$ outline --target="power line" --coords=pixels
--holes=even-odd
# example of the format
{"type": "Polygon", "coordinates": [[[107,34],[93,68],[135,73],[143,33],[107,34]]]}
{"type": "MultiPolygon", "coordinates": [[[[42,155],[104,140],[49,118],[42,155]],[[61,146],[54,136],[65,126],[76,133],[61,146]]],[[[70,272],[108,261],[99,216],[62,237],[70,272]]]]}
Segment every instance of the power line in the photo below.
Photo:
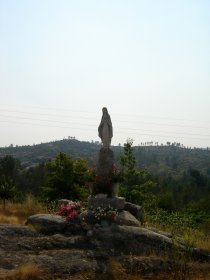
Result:
{"type": "Polygon", "coordinates": [[[8,121],[0,120],[1,124],[3,122],[14,124],[22,124],[26,125],[41,126],[51,128],[59,128],[70,129],[85,130],[83,129],[88,130],[96,130],[83,127],[85,128],[72,127],[74,128],[66,126],[65,127],[63,126],[49,125],[41,124],[26,122],[22,122],[8,121]]]}
{"type": "MultiPolygon", "coordinates": [[[[5,118],[14,119],[17,121],[9,120],[0,120],[1,123],[6,123],[24,125],[37,126],[49,128],[54,128],[74,130],[81,131],[97,131],[96,120],[100,122],[101,116],[97,118],[90,115],[91,114],[98,114],[98,112],[93,112],[73,110],[71,109],[45,108],[26,106],[21,106],[28,109],[31,108],[45,110],[45,112],[36,112],[21,110],[17,110],[20,108],[16,106],[6,105],[2,106],[9,106],[15,108],[14,110],[0,109],[1,112],[15,113],[13,114],[1,114],[0,117],[5,118]],[[57,111],[71,111],[72,115],[57,114],[49,112],[50,110],[57,111]],[[35,118],[39,115],[49,117],[45,119],[43,118],[35,118]],[[31,118],[23,115],[24,114],[27,115],[36,116],[31,118]],[[88,123],[86,119],[95,120],[88,123]],[[24,120],[28,122],[21,122],[17,120],[24,120]],[[62,120],[62,118],[69,119],[71,120],[62,120]],[[15,114],[23,114],[18,116],[15,114]],[[80,114],[80,115],[75,115],[75,113],[80,114]],[[49,113],[45,113],[48,110],[49,113]],[[81,112],[83,114],[81,117],[81,112]]],[[[188,139],[193,140],[210,141],[210,135],[206,134],[196,133],[188,133],[186,130],[188,128],[209,130],[210,128],[201,126],[195,126],[188,124],[174,124],[153,122],[142,120],[136,118],[148,118],[152,119],[154,117],[147,116],[127,115],[123,114],[123,117],[126,117],[126,120],[121,120],[112,118],[113,125],[114,123],[121,124],[128,124],[128,126],[114,125],[118,129],[114,129],[116,136],[119,135],[131,134],[134,139],[145,136],[154,137],[168,138],[181,139],[188,139]],[[172,129],[176,127],[185,129],[184,132],[172,132],[164,130],[159,130],[158,127],[168,127],[172,129]],[[145,125],[149,126],[152,125],[157,127],[157,130],[149,129],[144,129],[140,127],[140,125],[144,126],[145,125]],[[128,119],[135,116],[135,120],[128,119]]],[[[204,123],[208,123],[210,122],[198,120],[189,120],[179,119],[179,121],[197,122],[204,123]]],[[[118,117],[122,114],[111,114],[114,116],[118,117]]],[[[167,118],[155,118],[156,120],[161,119],[165,119],[167,118]]],[[[167,119],[169,121],[171,120],[168,117],[167,119]]]]}
{"type": "MultiPolygon", "coordinates": [[[[97,129],[82,127],[83,128],[65,126],[47,125],[43,124],[26,122],[7,121],[4,121],[0,120],[0,122],[5,122],[7,123],[28,125],[45,127],[52,128],[70,129],[75,130],[75,129],[78,130],[82,131],[85,130],[91,131],[90,130],[94,131],[97,129]]],[[[140,132],[143,131],[150,131],[150,130],[139,129],[138,131],[141,133],[139,133],[135,133],[135,136],[147,136],[160,137],[169,138],[169,137],[173,138],[192,139],[201,140],[203,141],[208,140],[208,138],[203,139],[205,138],[189,137],[178,136],[170,135],[148,134],[142,133],[140,132]]],[[[209,135],[189,134],[188,134],[184,133],[181,135],[197,135],[199,136],[210,137],[209,135]]],[[[116,135],[121,134],[125,134],[125,132],[119,131],[119,130],[115,132],[116,135]]],[[[127,132],[133,129],[129,129],[125,131],[127,132]]],[[[151,130],[152,131],[150,132],[155,132],[153,131],[151,130]]],[[[210,139],[209,137],[209,141],[210,141],[210,139]]],[[[161,132],[164,133],[166,132],[161,132]]],[[[175,134],[177,134],[176,132],[175,134]]]]}
{"type": "MultiPolygon", "coordinates": [[[[79,113],[96,114],[98,114],[99,111],[94,111],[96,112],[91,111],[81,110],[75,110],[75,108],[62,108],[56,107],[53,108],[45,107],[20,105],[19,107],[26,108],[31,108],[43,110],[54,111],[71,111],[79,113]]],[[[159,117],[154,117],[159,119],[163,119],[177,121],[196,122],[206,123],[210,123],[209,121],[199,120],[191,119],[177,118],[159,117]]],[[[112,115],[127,117],[142,118],[154,118],[150,116],[141,115],[129,114],[119,114],[113,113],[112,115]]],[[[0,104],[0,106],[17,107],[18,109],[18,106],[9,104],[0,104]]],[[[92,116],[91,118],[93,118],[92,116]]]]}
{"type": "MultiPolygon", "coordinates": [[[[85,122],[81,123],[82,122],[63,121],[52,120],[44,119],[38,119],[25,117],[9,116],[4,115],[0,115],[2,117],[10,118],[21,119],[27,120],[38,121],[54,123],[69,124],[87,126],[92,127],[94,126],[95,128],[95,124],[86,124],[85,122]]],[[[149,131],[154,132],[154,130],[151,130],[139,128],[123,127],[118,127],[118,130],[124,130],[129,131],[127,130],[140,131],[149,131]]],[[[188,133],[184,132],[178,133],[180,132],[175,132],[175,134],[180,134],[193,135],[197,135],[201,136],[210,137],[210,135],[197,134],[193,133],[188,133]]],[[[165,131],[159,131],[157,132],[164,133],[168,133],[165,131]]]]}
{"type": "MultiPolygon", "coordinates": [[[[37,115],[50,116],[61,117],[70,118],[74,116],[70,115],[72,116],[68,115],[62,115],[54,114],[38,113],[28,112],[22,111],[12,110],[8,110],[2,109],[0,110],[4,112],[19,113],[29,115],[37,115]]],[[[91,117],[85,116],[85,118],[91,119],[95,119],[95,117],[91,117]]],[[[80,117],[76,116],[78,117],[76,118],[82,118],[80,117]]]]}
{"type": "Polygon", "coordinates": [[[74,124],[78,125],[93,126],[94,126],[93,124],[91,125],[92,124],[80,123],[76,122],[76,124],[75,122],[63,121],[50,120],[44,119],[39,119],[24,117],[10,116],[0,115],[2,117],[20,119],[31,120],[36,121],[40,121],[49,122],[56,123],[54,122],[59,123],[74,124]]]}
{"type": "MultiPolygon", "coordinates": [[[[133,122],[125,121],[119,121],[115,120],[116,122],[127,123],[134,123],[152,125],[160,126],[175,127],[187,127],[197,129],[203,129],[210,130],[210,128],[208,127],[201,127],[188,125],[176,124],[162,124],[153,122],[137,121],[131,121],[133,122]]],[[[71,123],[73,122],[65,121],[52,120],[44,119],[38,119],[26,117],[15,116],[9,115],[3,115],[1,114],[0,116],[3,117],[12,118],[27,119],[37,121],[55,122],[60,123],[71,123]]],[[[88,126],[93,126],[90,124],[86,124],[88,123],[84,121],[84,123],[74,123],[77,124],[84,124],[88,126]]],[[[84,119],[85,121],[86,117],[84,118],[83,118],[80,117],[80,119],[84,119]]],[[[47,116],[49,115],[47,114],[42,114],[47,116]]],[[[30,113],[28,114],[32,114],[34,113],[30,113]]],[[[58,115],[53,115],[56,116],[58,115]]],[[[69,115],[68,117],[70,117],[69,115]]],[[[125,129],[127,129],[126,127],[125,129]]]]}

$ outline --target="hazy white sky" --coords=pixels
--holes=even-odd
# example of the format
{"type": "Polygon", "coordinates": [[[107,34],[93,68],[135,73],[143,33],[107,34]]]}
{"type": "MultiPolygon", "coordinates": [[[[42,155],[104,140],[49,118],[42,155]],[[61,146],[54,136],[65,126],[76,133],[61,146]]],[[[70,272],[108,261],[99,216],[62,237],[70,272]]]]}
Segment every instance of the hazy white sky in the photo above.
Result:
{"type": "Polygon", "coordinates": [[[102,115],[101,110],[106,105],[111,116],[114,131],[113,144],[124,143],[128,137],[133,138],[135,145],[150,141],[166,143],[166,141],[179,142],[187,146],[210,147],[210,0],[205,0],[87,0],[0,0],[0,146],[36,144],[74,136],[80,140],[99,140],[97,130],[102,115]]]}

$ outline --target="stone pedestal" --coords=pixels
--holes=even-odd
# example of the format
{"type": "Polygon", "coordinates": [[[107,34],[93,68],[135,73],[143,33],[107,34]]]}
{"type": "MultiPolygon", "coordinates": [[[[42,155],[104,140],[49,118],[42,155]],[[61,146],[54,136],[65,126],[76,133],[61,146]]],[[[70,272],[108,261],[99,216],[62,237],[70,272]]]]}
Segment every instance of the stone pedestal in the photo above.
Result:
{"type": "Polygon", "coordinates": [[[119,210],[123,210],[124,208],[125,202],[125,198],[121,197],[111,197],[113,198],[105,197],[89,197],[88,202],[88,207],[91,211],[91,209],[95,209],[99,207],[104,208],[112,207],[113,208],[119,210]]]}
{"type": "Polygon", "coordinates": [[[100,149],[99,154],[98,162],[97,167],[98,182],[102,184],[107,184],[109,179],[111,179],[110,177],[112,173],[112,171],[114,160],[114,154],[112,150],[108,148],[104,148],[104,147],[100,149]]]}
{"type": "Polygon", "coordinates": [[[112,186],[112,190],[111,197],[118,197],[119,189],[119,183],[113,183],[112,186]]]}

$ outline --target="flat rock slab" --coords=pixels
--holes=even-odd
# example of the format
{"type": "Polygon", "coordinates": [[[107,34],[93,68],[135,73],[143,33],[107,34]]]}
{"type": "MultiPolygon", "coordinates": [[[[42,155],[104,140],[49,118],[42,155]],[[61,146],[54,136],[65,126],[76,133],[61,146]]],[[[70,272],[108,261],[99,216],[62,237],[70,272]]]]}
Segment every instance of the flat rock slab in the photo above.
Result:
{"type": "Polygon", "coordinates": [[[31,225],[40,231],[55,232],[60,232],[65,230],[67,225],[66,220],[67,219],[65,219],[59,215],[45,214],[37,214],[29,217],[26,222],[26,225],[31,225]]]}
{"type": "Polygon", "coordinates": [[[68,221],[63,217],[59,215],[47,214],[37,214],[29,217],[26,222],[26,225],[30,225],[32,226],[40,232],[47,233],[47,234],[62,233],[67,233],[76,234],[80,232],[81,232],[81,226],[79,222],[75,221],[74,222],[68,221]]]}
{"type": "MultiPolygon", "coordinates": [[[[170,265],[167,260],[163,261],[155,260],[152,263],[150,258],[141,259],[152,252],[157,252],[159,257],[162,253],[165,259],[167,252],[170,257],[170,251],[173,247],[172,240],[166,236],[159,234],[147,229],[139,227],[113,225],[107,229],[101,228],[91,230],[93,235],[89,236],[85,233],[78,235],[73,235],[55,234],[49,235],[43,234],[29,227],[20,225],[12,225],[0,224],[0,271],[5,270],[10,271],[15,269],[19,266],[28,263],[33,263],[38,265],[45,271],[46,279],[76,279],[71,276],[78,272],[83,274],[86,271],[98,271],[102,273],[107,270],[110,258],[114,258],[123,263],[128,273],[135,267],[140,270],[146,266],[146,273],[149,273],[156,267],[161,270],[166,265],[170,269],[170,265]],[[59,274],[60,278],[54,278],[55,274],[59,274]]],[[[203,252],[193,248],[192,252],[195,258],[207,261],[209,260],[209,252],[203,252]]],[[[140,274],[142,271],[136,271],[140,274]]]]}
{"type": "Polygon", "coordinates": [[[126,211],[122,210],[124,211],[119,211],[117,214],[115,223],[119,225],[130,226],[138,227],[142,225],[140,223],[130,212],[126,211]]]}

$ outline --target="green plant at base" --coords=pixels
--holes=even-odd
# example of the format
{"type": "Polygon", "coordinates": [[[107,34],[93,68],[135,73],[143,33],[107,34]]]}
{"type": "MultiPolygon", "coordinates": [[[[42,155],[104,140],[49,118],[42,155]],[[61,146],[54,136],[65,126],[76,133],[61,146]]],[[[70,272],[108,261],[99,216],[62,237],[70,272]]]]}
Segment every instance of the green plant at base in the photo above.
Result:
{"type": "Polygon", "coordinates": [[[153,226],[161,229],[162,230],[170,231],[174,234],[179,234],[183,235],[183,234],[186,230],[186,229],[195,227],[194,221],[192,220],[190,216],[183,212],[169,212],[162,209],[156,208],[148,208],[146,212],[146,219],[148,223],[153,225],[153,226]]]}
{"type": "Polygon", "coordinates": [[[111,222],[115,221],[117,213],[117,210],[111,207],[111,206],[103,208],[105,207],[98,207],[92,210],[93,218],[97,222],[101,222],[99,221],[106,220],[111,222]]]}
{"type": "Polygon", "coordinates": [[[0,197],[3,201],[3,208],[5,211],[6,204],[6,200],[13,198],[15,195],[15,187],[13,182],[11,178],[9,177],[2,176],[0,179],[0,197]]]}
{"type": "Polygon", "coordinates": [[[180,240],[175,236],[172,237],[172,252],[171,259],[173,264],[172,268],[172,272],[174,279],[179,280],[184,280],[188,277],[189,273],[189,269],[188,265],[191,260],[192,254],[192,250],[194,246],[195,242],[194,241],[191,237],[193,235],[189,234],[185,234],[183,241],[184,245],[180,246],[180,240]]]}

